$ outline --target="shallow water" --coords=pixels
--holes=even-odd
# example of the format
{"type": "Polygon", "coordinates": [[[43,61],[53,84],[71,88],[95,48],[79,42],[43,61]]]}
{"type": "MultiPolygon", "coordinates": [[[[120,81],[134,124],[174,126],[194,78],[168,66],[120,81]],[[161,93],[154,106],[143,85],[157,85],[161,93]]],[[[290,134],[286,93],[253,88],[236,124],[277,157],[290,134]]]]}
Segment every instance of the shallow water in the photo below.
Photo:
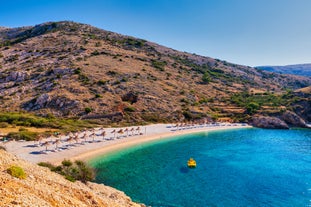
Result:
{"type": "Polygon", "coordinates": [[[144,203],[153,206],[183,206],[188,207],[201,206],[280,206],[284,207],[311,206],[311,130],[304,130],[300,129],[286,130],[241,129],[237,130],[219,131],[181,136],[139,146],[102,157],[98,157],[90,162],[98,171],[96,182],[111,186],[123,191],[135,201],[144,203]],[[188,169],[186,165],[187,161],[192,156],[197,162],[197,169],[188,169]]]}

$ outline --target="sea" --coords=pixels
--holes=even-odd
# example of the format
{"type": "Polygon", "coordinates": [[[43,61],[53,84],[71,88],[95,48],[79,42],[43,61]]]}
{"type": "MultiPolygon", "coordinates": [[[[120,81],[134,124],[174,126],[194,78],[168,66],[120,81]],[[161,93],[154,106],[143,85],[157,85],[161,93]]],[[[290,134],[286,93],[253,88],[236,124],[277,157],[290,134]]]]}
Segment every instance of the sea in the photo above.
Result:
{"type": "Polygon", "coordinates": [[[274,130],[250,128],[197,133],[172,137],[163,140],[147,143],[98,157],[88,163],[97,170],[96,182],[111,186],[125,192],[133,201],[143,203],[148,206],[159,207],[264,207],[272,206],[279,207],[304,207],[311,206],[311,129],[274,130]],[[192,169],[187,167],[187,160],[191,157],[196,160],[197,167],[192,169]]]}

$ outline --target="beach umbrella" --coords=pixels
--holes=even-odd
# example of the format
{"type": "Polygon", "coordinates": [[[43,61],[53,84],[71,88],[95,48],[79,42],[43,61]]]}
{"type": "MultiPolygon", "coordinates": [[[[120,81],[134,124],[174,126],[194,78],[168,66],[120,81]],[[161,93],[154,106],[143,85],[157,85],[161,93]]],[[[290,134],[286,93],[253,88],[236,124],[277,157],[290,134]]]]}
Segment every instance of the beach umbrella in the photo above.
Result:
{"type": "Polygon", "coordinates": [[[138,132],[138,136],[140,133],[140,127],[137,127],[136,130],[138,132]]]}
{"type": "Polygon", "coordinates": [[[56,148],[57,150],[60,143],[61,145],[61,143],[60,139],[58,139],[54,141],[54,143],[56,146],[55,150],[56,148]]]}
{"type": "Polygon", "coordinates": [[[45,151],[49,150],[48,149],[48,146],[50,146],[50,142],[48,141],[45,142],[41,145],[44,146],[45,146],[45,151]]]}
{"type": "Polygon", "coordinates": [[[48,138],[52,140],[58,138],[56,137],[53,135],[52,135],[48,138]]]}
{"type": "Polygon", "coordinates": [[[114,139],[116,135],[116,129],[115,129],[110,132],[113,133],[114,133],[114,139]]]}
{"type": "Polygon", "coordinates": [[[36,141],[38,141],[38,146],[40,146],[43,139],[44,138],[40,135],[36,141]]]}
{"type": "Polygon", "coordinates": [[[74,138],[75,137],[71,136],[66,140],[68,142],[70,146],[71,146],[74,140],[74,138]]]}
{"type": "Polygon", "coordinates": [[[101,134],[101,135],[103,138],[104,140],[106,133],[104,130],[101,134]]]}
{"type": "Polygon", "coordinates": [[[104,131],[104,127],[102,127],[98,129],[99,132],[103,132],[104,131]]]}
{"type": "Polygon", "coordinates": [[[132,127],[130,131],[132,132],[132,137],[134,134],[135,129],[133,128],[132,127]]]}
{"type": "Polygon", "coordinates": [[[61,141],[62,135],[59,131],[56,137],[57,137],[57,140],[58,138],[61,142],[62,140],[61,141]]]}
{"type": "Polygon", "coordinates": [[[121,129],[116,132],[121,135],[124,133],[123,129],[121,129]]]}
{"type": "MultiPolygon", "coordinates": [[[[77,145],[80,139],[78,135],[77,135],[73,137],[73,141],[74,139],[77,145]]],[[[83,137],[82,136],[82,138],[83,138],[83,137]]]]}
{"type": "MultiPolygon", "coordinates": [[[[87,133],[83,133],[85,134],[80,138],[84,139],[84,143],[88,142],[87,141],[87,137],[88,137],[87,133]]],[[[78,137],[77,135],[76,137],[78,137]]]]}
{"type": "Polygon", "coordinates": [[[95,142],[95,132],[94,132],[90,134],[90,138],[91,136],[93,140],[91,141],[94,142],[95,142]]]}
{"type": "Polygon", "coordinates": [[[127,128],[123,131],[127,133],[127,138],[128,136],[129,129],[127,128]]]}

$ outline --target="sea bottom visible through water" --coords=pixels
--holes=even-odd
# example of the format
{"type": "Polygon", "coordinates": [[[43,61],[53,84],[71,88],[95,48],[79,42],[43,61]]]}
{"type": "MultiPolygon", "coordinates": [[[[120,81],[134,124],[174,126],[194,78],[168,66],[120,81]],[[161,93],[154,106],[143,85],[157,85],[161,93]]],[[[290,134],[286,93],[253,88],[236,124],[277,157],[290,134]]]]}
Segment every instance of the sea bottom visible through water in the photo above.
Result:
{"type": "Polygon", "coordinates": [[[260,207],[265,206],[300,207],[311,206],[311,130],[305,129],[279,130],[268,130],[252,128],[247,129],[216,131],[173,137],[163,140],[130,148],[94,159],[90,163],[97,171],[96,181],[123,191],[135,201],[154,207],[164,206],[202,207],[209,206],[214,207],[243,206],[260,207]],[[193,169],[187,168],[187,161],[191,156],[197,161],[197,167],[193,169]]]}

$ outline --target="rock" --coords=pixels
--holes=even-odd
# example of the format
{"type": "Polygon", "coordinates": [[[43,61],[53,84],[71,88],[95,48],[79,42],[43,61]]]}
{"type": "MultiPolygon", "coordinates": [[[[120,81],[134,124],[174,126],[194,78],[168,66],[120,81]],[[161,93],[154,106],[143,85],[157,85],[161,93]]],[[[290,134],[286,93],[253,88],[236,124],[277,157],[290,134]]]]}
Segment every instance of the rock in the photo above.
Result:
{"type": "Polygon", "coordinates": [[[27,79],[29,75],[25,72],[14,71],[10,72],[9,76],[6,77],[6,81],[12,81],[21,82],[27,79]]]}
{"type": "Polygon", "coordinates": [[[273,129],[289,129],[289,127],[285,122],[280,119],[275,117],[260,116],[256,116],[254,117],[253,117],[250,123],[252,125],[256,127],[262,128],[273,129]]]}
{"type": "Polygon", "coordinates": [[[40,109],[45,107],[48,103],[51,100],[49,95],[47,94],[43,94],[39,96],[36,100],[34,104],[34,108],[36,109],[40,109]]]}
{"type": "Polygon", "coordinates": [[[87,206],[102,207],[142,207],[146,205],[133,203],[130,198],[125,193],[104,185],[88,182],[86,185],[78,181],[72,183],[60,175],[50,171],[46,168],[22,160],[10,154],[3,150],[0,150],[0,206],[44,206],[48,207],[57,206],[68,206],[83,207],[87,206]],[[6,172],[6,169],[13,165],[16,165],[22,168],[29,176],[25,179],[18,179],[13,177],[6,172]]]}
{"type": "Polygon", "coordinates": [[[138,95],[134,94],[134,92],[130,92],[122,96],[122,101],[130,102],[132,104],[137,102],[138,100],[138,95]]]}
{"type": "Polygon", "coordinates": [[[64,69],[60,68],[55,68],[54,70],[53,68],[53,73],[57,75],[62,75],[69,74],[73,73],[75,69],[67,68],[64,69]]]}
{"type": "Polygon", "coordinates": [[[295,113],[290,111],[287,111],[283,113],[281,117],[288,125],[298,127],[307,127],[307,126],[304,120],[295,113]]]}

